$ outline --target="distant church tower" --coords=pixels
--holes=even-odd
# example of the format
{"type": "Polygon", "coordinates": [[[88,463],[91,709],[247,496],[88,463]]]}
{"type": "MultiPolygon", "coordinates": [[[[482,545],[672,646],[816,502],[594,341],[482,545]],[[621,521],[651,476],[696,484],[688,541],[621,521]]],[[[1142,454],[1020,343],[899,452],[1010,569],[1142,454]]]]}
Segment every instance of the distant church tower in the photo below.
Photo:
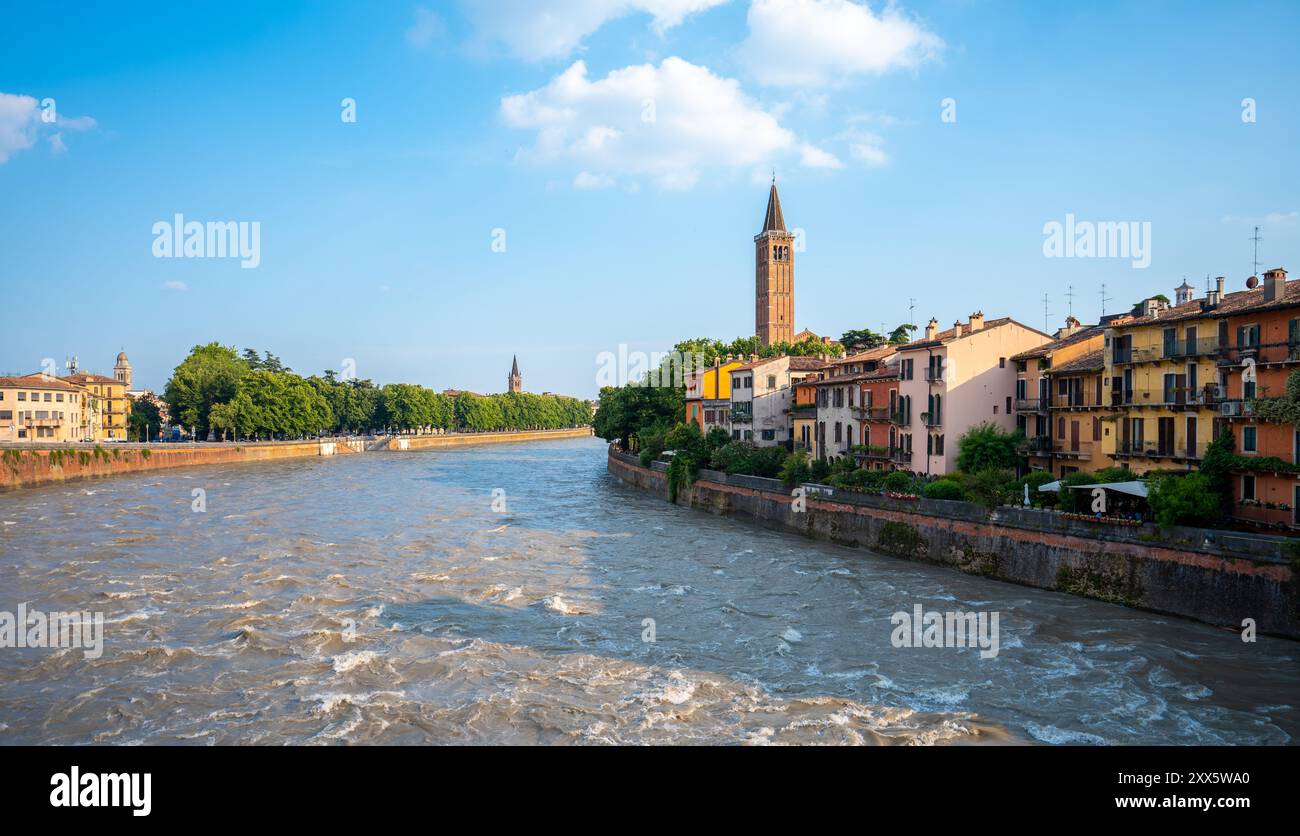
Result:
{"type": "Polygon", "coordinates": [[[508,382],[508,392],[513,393],[522,393],[522,379],[517,362],[517,356],[514,356],[512,367],[508,382]]]}
{"type": "Polygon", "coordinates": [[[756,334],[764,346],[778,342],[793,342],[794,308],[793,273],[793,250],[794,236],[786,230],[774,176],[762,230],[754,239],[756,248],[756,334]]]}
{"type": "Polygon", "coordinates": [[[117,361],[114,367],[114,379],[119,382],[125,384],[125,388],[130,391],[132,387],[132,369],[128,359],[127,355],[124,351],[117,354],[117,361]]]}

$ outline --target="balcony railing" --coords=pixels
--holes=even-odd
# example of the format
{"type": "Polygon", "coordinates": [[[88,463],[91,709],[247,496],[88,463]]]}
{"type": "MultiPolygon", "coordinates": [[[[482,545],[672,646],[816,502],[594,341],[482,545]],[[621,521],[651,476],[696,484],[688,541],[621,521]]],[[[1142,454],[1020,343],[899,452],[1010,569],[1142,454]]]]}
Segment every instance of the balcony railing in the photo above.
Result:
{"type": "Polygon", "coordinates": [[[1150,458],[1166,458],[1186,460],[1200,460],[1204,455],[1209,443],[1188,444],[1185,442],[1167,442],[1163,444],[1157,441],[1146,441],[1141,443],[1121,441],[1117,446],[1115,456],[1142,456],[1150,458]]]}
{"type": "Polygon", "coordinates": [[[895,410],[890,413],[890,419],[892,423],[899,425],[907,425],[908,422],[903,412],[898,410],[895,410]]]}
{"type": "Polygon", "coordinates": [[[1019,412],[1038,412],[1044,410],[1044,401],[1040,398],[1017,398],[1014,402],[1015,409],[1019,412]]]}
{"type": "Polygon", "coordinates": [[[909,450],[905,450],[900,448],[896,448],[890,452],[889,456],[890,460],[900,464],[910,463],[912,459],[912,452],[909,450]]]}
{"type": "Polygon", "coordinates": [[[875,406],[865,407],[859,406],[852,408],[854,415],[861,420],[887,420],[891,417],[887,406],[875,406]]]}
{"type": "Polygon", "coordinates": [[[1046,455],[1052,453],[1052,445],[1050,436],[1044,435],[1032,437],[1028,439],[1028,451],[1032,454],[1046,455]]]}
{"type": "Polygon", "coordinates": [[[1053,452],[1058,455],[1085,458],[1091,458],[1095,442],[1091,441],[1082,441],[1075,442],[1065,439],[1056,439],[1054,443],[1053,452]]]}
{"type": "Polygon", "coordinates": [[[733,408],[730,414],[731,422],[745,424],[752,423],[752,413],[747,410],[741,410],[733,408]]]}
{"type": "Polygon", "coordinates": [[[925,380],[932,382],[943,382],[945,369],[939,368],[932,368],[928,367],[924,370],[925,380]]]}
{"type": "Polygon", "coordinates": [[[1189,358],[1217,354],[1221,349],[1217,335],[1189,340],[1187,338],[1164,341],[1157,345],[1148,345],[1135,347],[1125,350],[1112,349],[1112,364],[1117,365],[1189,358]]]}
{"type": "Polygon", "coordinates": [[[1201,387],[1172,387],[1155,389],[1129,390],[1122,392],[1111,392],[1109,404],[1114,407],[1149,406],[1154,407],[1215,406],[1224,400],[1224,388],[1216,384],[1208,384],[1201,387]]]}
{"type": "Polygon", "coordinates": [[[1219,405],[1220,414],[1224,417],[1228,418],[1237,417],[1253,417],[1255,413],[1253,400],[1235,399],[1233,400],[1223,400],[1219,405]]]}
{"type": "Polygon", "coordinates": [[[924,425],[929,428],[937,428],[942,426],[942,415],[933,415],[929,412],[922,412],[920,417],[924,425]]]}
{"type": "Polygon", "coordinates": [[[1220,349],[1216,362],[1221,366],[1240,366],[1248,358],[1259,364],[1288,363],[1300,362],[1300,341],[1279,343],[1243,347],[1224,347],[1220,349]]]}
{"type": "Polygon", "coordinates": [[[1094,408],[1109,404],[1103,399],[1099,401],[1095,391],[1085,393],[1081,392],[1068,393],[1064,395],[1056,394],[1051,398],[1050,407],[1054,409],[1069,408],[1094,408]]]}

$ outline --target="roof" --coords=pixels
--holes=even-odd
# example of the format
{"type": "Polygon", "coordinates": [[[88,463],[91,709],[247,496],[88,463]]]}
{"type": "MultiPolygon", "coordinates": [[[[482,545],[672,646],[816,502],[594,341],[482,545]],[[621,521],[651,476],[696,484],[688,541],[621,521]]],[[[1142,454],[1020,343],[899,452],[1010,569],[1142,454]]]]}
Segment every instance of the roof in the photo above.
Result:
{"type": "Polygon", "coordinates": [[[982,328],[978,331],[958,334],[956,328],[951,328],[937,333],[934,339],[921,339],[894,347],[897,352],[916,350],[945,344],[949,342],[1009,324],[1015,324],[1025,329],[1051,339],[1050,335],[1019,322],[1010,317],[1002,317],[994,319],[986,319],[982,328]]]}
{"type": "Polygon", "coordinates": [[[1156,316],[1142,315],[1111,327],[1120,330],[1160,323],[1206,318],[1220,318],[1250,313],[1300,306],[1300,281],[1285,281],[1276,299],[1265,302],[1263,285],[1254,289],[1226,293],[1218,305],[1207,308],[1204,297],[1179,305],[1174,305],[1161,311],[1156,316]]]}
{"type": "Polygon", "coordinates": [[[1061,338],[1014,355],[1010,359],[1014,361],[1042,358],[1061,348],[1074,344],[1078,342],[1104,335],[1105,327],[1098,325],[1091,325],[1082,328],[1069,336],[1061,338]]]}
{"type": "Polygon", "coordinates": [[[895,353],[898,347],[891,344],[886,344],[854,354],[832,361],[832,365],[838,365],[856,362],[864,362],[883,359],[895,353]]]}
{"type": "Polygon", "coordinates": [[[860,382],[873,376],[873,373],[855,373],[857,374],[844,375],[816,380],[812,381],[813,385],[822,386],[828,386],[841,385],[860,382]]]}
{"type": "Polygon", "coordinates": [[[731,373],[756,369],[771,363],[777,362],[785,359],[789,360],[788,368],[792,371],[815,371],[829,367],[830,363],[817,357],[779,355],[771,357],[763,358],[741,365],[730,370],[731,373]]]}
{"type": "Polygon", "coordinates": [[[1099,371],[1103,370],[1105,365],[1104,358],[1104,352],[1101,348],[1061,365],[1045,370],[1047,375],[1060,375],[1099,371]]]}
{"type": "Polygon", "coordinates": [[[65,391],[81,391],[81,387],[68,382],[63,379],[39,373],[34,373],[29,375],[0,377],[0,386],[20,388],[50,389],[65,391]]]}
{"type": "Polygon", "coordinates": [[[517,362],[517,355],[513,355],[513,360],[512,364],[511,377],[517,377],[521,376],[519,370],[517,362]]]}
{"type": "Polygon", "coordinates": [[[774,231],[787,232],[781,209],[779,197],[774,179],[773,178],[763,227],[760,233],[774,231]]]}
{"type": "Polygon", "coordinates": [[[72,382],[79,385],[84,385],[88,383],[125,385],[124,382],[113,379],[102,375],[87,373],[76,373],[78,374],[68,375],[61,379],[72,382]]]}

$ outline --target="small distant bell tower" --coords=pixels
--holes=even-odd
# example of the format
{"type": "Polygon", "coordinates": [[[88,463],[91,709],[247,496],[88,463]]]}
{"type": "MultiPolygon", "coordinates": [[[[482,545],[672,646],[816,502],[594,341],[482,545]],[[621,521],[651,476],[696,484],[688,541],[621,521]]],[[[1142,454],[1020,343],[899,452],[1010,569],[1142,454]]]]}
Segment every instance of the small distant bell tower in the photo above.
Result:
{"type": "Polygon", "coordinates": [[[126,353],[123,351],[117,355],[117,361],[114,367],[114,379],[118,382],[124,384],[128,392],[132,387],[132,368],[130,364],[126,353]]]}
{"type": "Polygon", "coordinates": [[[774,175],[762,231],[754,238],[756,259],[756,284],[755,289],[756,317],[755,332],[763,346],[779,342],[793,343],[794,321],[793,259],[795,236],[786,230],[774,175]]]}
{"type": "Polygon", "coordinates": [[[517,354],[513,359],[512,368],[508,381],[508,392],[513,393],[522,393],[522,379],[517,362],[517,354]]]}

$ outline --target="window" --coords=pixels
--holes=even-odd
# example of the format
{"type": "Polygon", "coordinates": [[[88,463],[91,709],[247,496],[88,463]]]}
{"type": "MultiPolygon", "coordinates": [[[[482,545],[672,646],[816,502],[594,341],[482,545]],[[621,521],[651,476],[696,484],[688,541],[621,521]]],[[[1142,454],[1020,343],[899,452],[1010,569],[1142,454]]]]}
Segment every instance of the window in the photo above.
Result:
{"type": "Polygon", "coordinates": [[[64,397],[63,393],[57,393],[56,398],[56,402],[60,402],[60,403],[64,401],[64,397]]]}
{"type": "Polygon", "coordinates": [[[762,430],[761,432],[763,440],[767,441],[771,441],[775,439],[775,430],[762,430]]]}
{"type": "Polygon", "coordinates": [[[17,401],[26,401],[26,395],[27,393],[23,391],[19,391],[17,394],[17,401]]]}
{"type": "Polygon", "coordinates": [[[1005,400],[1005,410],[1007,415],[1011,414],[1012,410],[1012,398],[1008,395],[1005,400]]]}
{"type": "Polygon", "coordinates": [[[1251,453],[1257,452],[1257,428],[1253,426],[1247,426],[1242,428],[1242,452],[1251,453]]]}
{"type": "Polygon", "coordinates": [[[935,437],[935,455],[944,455],[944,435],[940,434],[935,437]]]}
{"type": "Polygon", "coordinates": [[[1006,368],[1006,363],[1007,357],[999,357],[999,368],[1006,368]]]}
{"type": "Polygon", "coordinates": [[[1243,398],[1248,399],[1256,398],[1256,381],[1252,380],[1250,381],[1243,381],[1243,398]]]}
{"type": "Polygon", "coordinates": [[[0,410],[0,421],[13,419],[13,412],[10,410],[0,410]]]}
{"type": "Polygon", "coordinates": [[[1016,398],[1021,400],[1026,399],[1027,385],[1027,380],[1023,378],[1018,378],[1016,382],[1016,398]]]}
{"type": "Polygon", "coordinates": [[[753,437],[753,432],[750,430],[746,430],[744,433],[744,440],[752,441],[753,437]]]}
{"type": "Polygon", "coordinates": [[[1255,476],[1251,474],[1244,474],[1242,477],[1242,500],[1254,500],[1256,487],[1255,482],[1255,476]]]}
{"type": "Polygon", "coordinates": [[[767,387],[770,389],[775,389],[777,384],[776,381],[777,380],[775,375],[767,375],[767,387]]]}
{"type": "Polygon", "coordinates": [[[52,402],[52,393],[46,392],[44,393],[43,402],[52,402]]]}
{"type": "Polygon", "coordinates": [[[842,426],[841,422],[836,421],[834,426],[835,428],[834,437],[835,443],[840,443],[842,440],[842,426]]]}

